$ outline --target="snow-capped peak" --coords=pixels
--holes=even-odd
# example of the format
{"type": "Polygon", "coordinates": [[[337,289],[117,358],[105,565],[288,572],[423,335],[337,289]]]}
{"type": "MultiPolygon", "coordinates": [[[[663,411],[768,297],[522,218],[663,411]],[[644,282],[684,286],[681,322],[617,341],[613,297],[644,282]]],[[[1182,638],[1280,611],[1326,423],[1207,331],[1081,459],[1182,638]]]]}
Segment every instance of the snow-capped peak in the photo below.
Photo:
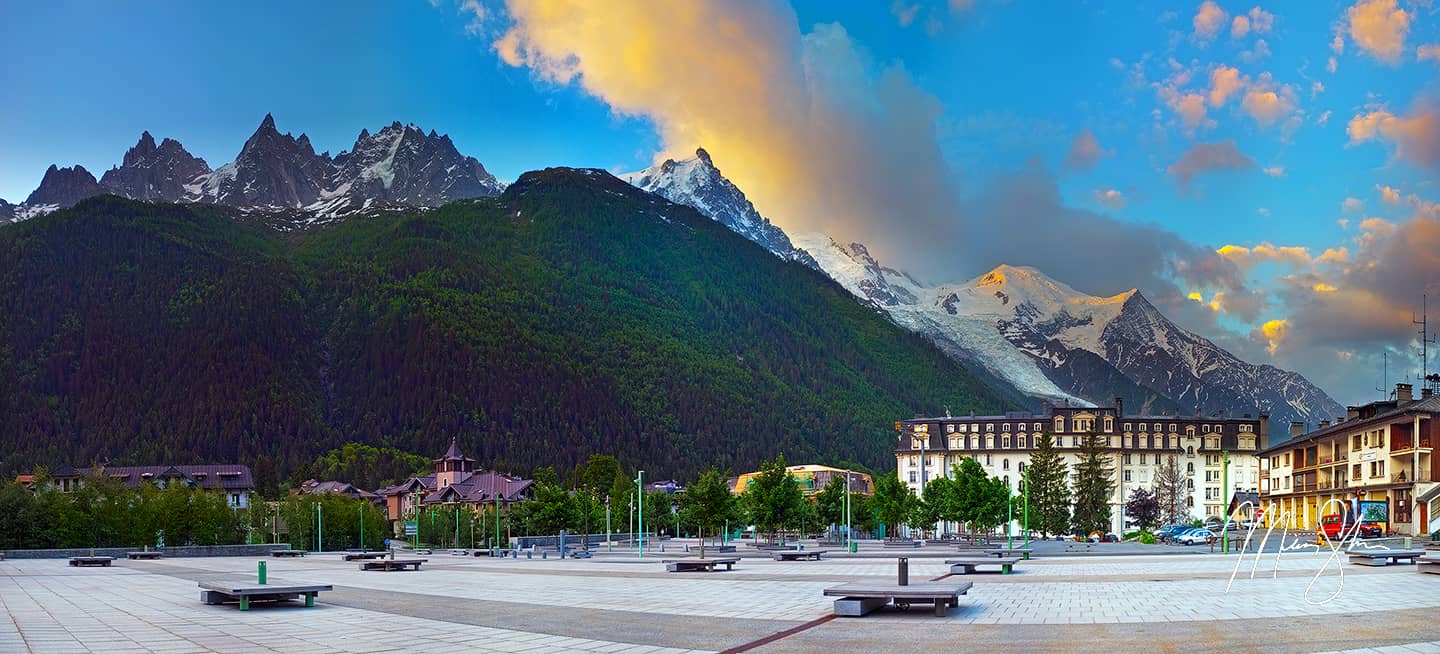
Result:
{"type": "Polygon", "coordinates": [[[807,253],[794,247],[786,233],[772,224],[758,212],[742,191],[721,174],[707,151],[700,147],[692,158],[668,159],[661,163],[641,171],[618,175],[621,179],[643,190],[657,194],[675,203],[692,207],[705,216],[724,224],[732,230],[759,244],[784,259],[798,261],[815,268],[814,262],[807,253]]]}

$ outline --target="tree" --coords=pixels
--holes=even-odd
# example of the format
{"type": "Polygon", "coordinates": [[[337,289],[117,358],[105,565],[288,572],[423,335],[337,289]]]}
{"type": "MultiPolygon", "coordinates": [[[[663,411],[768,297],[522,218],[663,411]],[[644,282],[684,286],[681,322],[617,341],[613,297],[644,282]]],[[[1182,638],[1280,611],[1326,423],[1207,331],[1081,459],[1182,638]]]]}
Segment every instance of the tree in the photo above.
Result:
{"type": "Polygon", "coordinates": [[[833,475],[822,490],[816,495],[815,500],[818,518],[821,523],[830,526],[844,525],[845,496],[848,490],[845,478],[839,475],[833,475]]]}
{"type": "Polygon", "coordinates": [[[871,502],[879,522],[892,534],[898,532],[898,527],[908,522],[908,515],[915,500],[913,491],[901,481],[895,472],[889,472],[875,480],[875,491],[871,502]]]}
{"type": "Polygon", "coordinates": [[[1025,473],[1025,482],[1029,491],[1030,525],[1046,536],[1067,532],[1070,525],[1070,493],[1068,483],[1068,473],[1065,463],[1055,448],[1054,436],[1048,430],[1041,433],[1025,473]]]}
{"type": "Polygon", "coordinates": [[[562,530],[574,528],[580,517],[580,509],[571,494],[556,483],[548,481],[543,483],[536,482],[531,499],[515,506],[521,513],[519,520],[528,532],[539,535],[556,535],[562,530]]]}
{"type": "Polygon", "coordinates": [[[783,455],[778,455],[774,460],[762,463],[758,474],[753,477],[741,495],[741,505],[752,524],[756,527],[757,533],[764,532],[772,535],[778,530],[796,523],[801,516],[802,506],[805,500],[795,480],[787,471],[783,455]]]}
{"type": "Polygon", "coordinates": [[[1157,525],[1160,518],[1161,508],[1155,494],[1143,488],[1136,488],[1132,492],[1125,506],[1125,513],[1134,525],[1144,530],[1151,530],[1157,525]]]}
{"type": "Polygon", "coordinates": [[[949,522],[948,518],[951,514],[955,498],[954,484],[951,479],[942,476],[930,480],[922,491],[919,503],[915,511],[915,524],[922,525],[922,529],[930,530],[935,528],[937,523],[943,520],[949,522]]]}
{"type": "Polygon", "coordinates": [[[697,480],[691,484],[680,494],[681,518],[684,523],[696,529],[700,545],[700,559],[705,557],[705,536],[707,532],[713,534],[724,526],[728,521],[737,519],[737,501],[729,489],[727,481],[728,474],[721,473],[717,468],[711,467],[700,474],[697,480]]]}
{"type": "Polygon", "coordinates": [[[1154,491],[1159,509],[1160,518],[1167,524],[1179,524],[1185,513],[1182,508],[1185,491],[1185,483],[1177,456],[1172,454],[1167,456],[1157,470],[1154,482],[1154,491]]]}
{"type": "MultiPolygon", "coordinates": [[[[417,474],[424,474],[431,466],[431,462],[425,457],[386,447],[378,447],[352,442],[337,449],[331,450],[300,470],[300,475],[323,481],[334,480],[346,482],[368,491],[400,481],[417,474]]],[[[273,461],[263,454],[256,464],[256,474],[260,475],[268,467],[273,469],[273,461]]],[[[261,491],[269,491],[263,485],[261,491]]]]}
{"type": "Polygon", "coordinates": [[[1113,490],[1112,472],[1106,451],[1104,438],[1092,432],[1083,437],[1079,460],[1074,466],[1075,486],[1072,522],[1077,531],[1083,534],[1107,531],[1111,520],[1110,496],[1113,490]]]}

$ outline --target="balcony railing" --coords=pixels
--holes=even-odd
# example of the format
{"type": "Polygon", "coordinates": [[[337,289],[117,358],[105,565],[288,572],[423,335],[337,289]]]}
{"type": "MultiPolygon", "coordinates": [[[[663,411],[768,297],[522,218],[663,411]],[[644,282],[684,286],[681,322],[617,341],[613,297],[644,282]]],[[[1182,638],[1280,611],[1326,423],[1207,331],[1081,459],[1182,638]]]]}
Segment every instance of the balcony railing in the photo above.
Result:
{"type": "Polygon", "coordinates": [[[1417,482],[1426,482],[1433,481],[1428,471],[1422,471],[1417,475],[1404,471],[1391,475],[1391,481],[1396,483],[1417,482]]]}
{"type": "Polygon", "coordinates": [[[1348,481],[1344,479],[1332,481],[1323,481],[1319,483],[1318,488],[1320,490],[1335,490],[1348,488],[1348,481]]]}
{"type": "MultiPolygon", "coordinates": [[[[1397,439],[1392,440],[1391,454],[1411,451],[1415,449],[1414,442],[1408,439],[1397,439]]],[[[1431,449],[1431,439],[1427,434],[1419,439],[1419,449],[1431,449]]]]}
{"type": "Polygon", "coordinates": [[[1313,482],[1308,483],[1298,483],[1294,485],[1294,490],[1297,492],[1304,492],[1317,490],[1317,484],[1313,482]]]}

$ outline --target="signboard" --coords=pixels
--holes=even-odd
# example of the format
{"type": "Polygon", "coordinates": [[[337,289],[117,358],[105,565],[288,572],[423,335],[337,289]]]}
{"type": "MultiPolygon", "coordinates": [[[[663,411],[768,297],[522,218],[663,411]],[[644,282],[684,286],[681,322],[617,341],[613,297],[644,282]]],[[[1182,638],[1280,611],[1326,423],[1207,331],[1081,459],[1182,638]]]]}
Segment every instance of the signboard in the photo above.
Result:
{"type": "Polygon", "coordinates": [[[1388,524],[1388,505],[1386,501],[1370,501],[1363,500],[1359,501],[1361,521],[1388,524]]]}
{"type": "Polygon", "coordinates": [[[418,521],[412,521],[405,521],[404,532],[406,536],[415,536],[418,532],[418,521]]]}
{"type": "Polygon", "coordinates": [[[1363,461],[1370,461],[1376,459],[1378,452],[1374,450],[1370,450],[1361,453],[1360,460],[1363,461]]]}

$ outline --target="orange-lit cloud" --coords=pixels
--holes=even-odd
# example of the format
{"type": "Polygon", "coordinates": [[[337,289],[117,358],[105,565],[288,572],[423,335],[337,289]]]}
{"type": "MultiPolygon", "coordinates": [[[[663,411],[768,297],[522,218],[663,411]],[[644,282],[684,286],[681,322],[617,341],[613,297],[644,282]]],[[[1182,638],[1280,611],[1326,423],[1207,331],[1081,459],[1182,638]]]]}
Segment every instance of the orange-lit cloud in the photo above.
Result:
{"type": "Polygon", "coordinates": [[[1243,109],[1262,127],[1271,125],[1295,111],[1297,102],[1294,88],[1289,85],[1275,85],[1267,73],[1255,82],[1247,86],[1242,103],[1243,109]]]}
{"type": "Polygon", "coordinates": [[[1380,60],[1394,64],[1399,62],[1413,16],[1398,6],[1396,0],[1361,0],[1346,10],[1345,18],[1349,35],[1360,49],[1380,60]]]}
{"type": "Polygon", "coordinates": [[[1425,44],[1417,47],[1417,61],[1424,61],[1428,60],[1433,61],[1440,62],[1440,44],[1425,44]]]}
{"type": "Polygon", "coordinates": [[[1063,165],[1066,169],[1079,171],[1092,169],[1103,157],[1114,155],[1114,151],[1102,149],[1098,141],[1091,130],[1085,129],[1076,136],[1072,143],[1063,165]]]}
{"type": "Polygon", "coordinates": [[[1223,246],[1216,251],[1219,255],[1233,262],[1243,270],[1247,270],[1259,263],[1266,262],[1274,262],[1287,264],[1296,267],[1308,266],[1311,262],[1311,257],[1307,248],[1298,246],[1279,246],[1266,242],[1250,248],[1229,244],[1223,246]]]}
{"type": "Polygon", "coordinates": [[[1236,68],[1220,65],[1211,72],[1211,87],[1207,97],[1211,107],[1221,107],[1230,96],[1242,90],[1246,83],[1236,68]]]}
{"type": "Polygon", "coordinates": [[[1209,42],[1226,26],[1229,15],[1212,0],[1205,0],[1200,6],[1192,21],[1194,30],[1193,37],[1196,41],[1202,44],[1209,42]]]}
{"type": "Polygon", "coordinates": [[[1267,344],[1267,349],[1271,355],[1274,355],[1277,349],[1284,343],[1289,332],[1289,321],[1285,319],[1276,319],[1265,322],[1258,329],[1259,334],[1267,344]]]}
{"type": "Polygon", "coordinates": [[[1110,209],[1123,209],[1126,205],[1127,199],[1121,191],[1113,189],[1098,189],[1093,192],[1093,196],[1096,203],[1110,209]]]}
{"type": "Polygon", "coordinates": [[[762,212],[788,231],[822,231],[840,238],[866,242],[889,258],[897,259],[907,231],[934,242],[957,242],[960,214],[948,167],[940,153],[934,126],[942,108],[936,99],[916,86],[899,64],[877,65],[839,24],[822,24],[803,34],[790,7],[771,3],[728,3],[717,0],[657,3],[639,1],[507,0],[509,27],[493,44],[497,54],[509,65],[527,68],[540,78],[557,84],[576,84],[623,115],[646,117],[653,122],[665,148],[657,159],[705,148],[762,212]]]}
{"type": "Polygon", "coordinates": [[[1187,188],[1196,176],[1213,172],[1226,171],[1240,171],[1256,167],[1254,160],[1240,151],[1232,140],[1212,143],[1198,143],[1184,153],[1178,161],[1167,168],[1167,172],[1175,178],[1182,188],[1187,188]]]}
{"type": "Polygon", "coordinates": [[[1394,144],[1396,156],[1422,167],[1440,169],[1440,104],[1421,101],[1409,115],[1395,115],[1384,107],[1356,115],[1348,122],[1347,131],[1351,145],[1373,140],[1379,140],[1394,144]]]}
{"type": "Polygon", "coordinates": [[[1383,203],[1395,205],[1400,203],[1401,199],[1399,190],[1387,185],[1376,185],[1376,189],[1380,192],[1383,203]]]}

